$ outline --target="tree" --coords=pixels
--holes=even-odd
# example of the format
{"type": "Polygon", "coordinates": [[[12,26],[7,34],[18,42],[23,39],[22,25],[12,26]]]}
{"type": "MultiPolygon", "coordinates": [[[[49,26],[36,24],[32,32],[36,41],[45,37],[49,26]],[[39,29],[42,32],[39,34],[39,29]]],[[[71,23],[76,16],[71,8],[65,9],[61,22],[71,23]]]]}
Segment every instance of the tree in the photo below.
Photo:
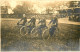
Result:
{"type": "Polygon", "coordinates": [[[32,10],[31,9],[32,5],[26,2],[23,2],[22,5],[17,5],[13,10],[14,14],[24,14],[22,13],[29,14],[33,12],[31,12],[32,10]]]}
{"type": "Polygon", "coordinates": [[[17,5],[16,8],[13,9],[15,15],[16,14],[23,14],[24,13],[23,6],[19,5],[17,5]]]}
{"type": "Polygon", "coordinates": [[[74,21],[80,21],[80,1],[70,1],[70,6],[69,7],[73,9],[73,13],[71,14],[75,15],[71,18],[70,16],[69,18],[74,21]]]}

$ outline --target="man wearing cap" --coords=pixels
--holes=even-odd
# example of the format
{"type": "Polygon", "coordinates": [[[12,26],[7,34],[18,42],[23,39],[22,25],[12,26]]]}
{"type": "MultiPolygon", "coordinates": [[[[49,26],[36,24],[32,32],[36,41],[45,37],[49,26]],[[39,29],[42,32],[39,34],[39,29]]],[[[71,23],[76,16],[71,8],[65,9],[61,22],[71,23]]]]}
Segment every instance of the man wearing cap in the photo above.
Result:
{"type": "Polygon", "coordinates": [[[28,33],[30,34],[32,29],[36,26],[35,25],[36,20],[34,15],[32,18],[31,16],[31,20],[28,22],[29,32],[28,33]]]}
{"type": "Polygon", "coordinates": [[[39,24],[41,25],[38,27],[39,31],[38,31],[41,35],[42,33],[42,29],[46,27],[46,21],[44,17],[39,21],[38,25],[39,24]]]}
{"type": "Polygon", "coordinates": [[[40,25],[42,29],[43,28],[46,26],[46,20],[44,18],[40,20],[38,24],[42,24],[40,25]]]}
{"type": "Polygon", "coordinates": [[[22,17],[20,21],[18,21],[17,25],[21,25],[24,26],[26,24],[27,20],[26,16],[27,15],[23,14],[23,19],[22,17]],[[22,22],[22,24],[18,24],[21,22],[22,22]]]}
{"type": "Polygon", "coordinates": [[[58,25],[58,21],[56,16],[52,17],[50,18],[52,18],[49,24],[47,25],[52,24],[49,30],[50,36],[52,36],[53,35],[55,30],[56,30],[56,28],[58,25]]]}

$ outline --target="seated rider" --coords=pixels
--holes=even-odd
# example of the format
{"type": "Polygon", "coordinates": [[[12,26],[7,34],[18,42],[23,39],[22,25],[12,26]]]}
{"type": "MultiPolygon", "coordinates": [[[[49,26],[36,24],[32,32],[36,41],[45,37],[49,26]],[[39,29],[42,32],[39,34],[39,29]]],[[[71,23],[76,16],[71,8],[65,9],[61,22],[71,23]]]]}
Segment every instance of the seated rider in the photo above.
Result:
{"type": "Polygon", "coordinates": [[[38,21],[40,22],[37,24],[40,24],[39,28],[43,28],[46,27],[46,20],[44,18],[38,21]]]}
{"type": "Polygon", "coordinates": [[[49,30],[50,37],[51,36],[53,35],[55,30],[56,30],[56,28],[58,25],[58,21],[56,17],[52,17],[52,18],[49,24],[52,24],[49,30]]]}
{"type": "Polygon", "coordinates": [[[23,19],[22,17],[20,21],[18,21],[17,25],[21,25],[24,26],[26,24],[27,20],[26,16],[25,15],[24,13],[23,15],[23,19]],[[23,22],[22,23],[22,24],[19,23],[23,22]]]}
{"type": "Polygon", "coordinates": [[[37,23],[41,25],[37,28],[39,29],[38,34],[39,32],[41,36],[42,32],[42,29],[46,27],[46,21],[43,16],[43,19],[39,20],[39,23],[37,23]]]}
{"type": "Polygon", "coordinates": [[[34,15],[28,23],[29,25],[28,24],[29,30],[28,34],[29,33],[31,33],[31,31],[35,26],[35,24],[36,20],[34,15]]]}

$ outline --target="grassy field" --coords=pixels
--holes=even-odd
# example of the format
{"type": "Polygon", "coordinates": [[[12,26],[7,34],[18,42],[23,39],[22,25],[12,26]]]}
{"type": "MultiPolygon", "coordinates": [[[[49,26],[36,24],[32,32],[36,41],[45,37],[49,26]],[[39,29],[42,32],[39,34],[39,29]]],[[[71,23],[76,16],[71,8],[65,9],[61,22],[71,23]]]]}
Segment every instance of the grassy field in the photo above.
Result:
{"type": "Polygon", "coordinates": [[[13,20],[2,20],[1,23],[1,50],[4,51],[71,51],[69,50],[74,51],[75,51],[79,49],[79,42],[78,38],[80,33],[80,26],[78,25],[73,25],[67,24],[59,23],[58,28],[59,28],[59,32],[56,33],[56,37],[54,37],[48,40],[43,41],[42,39],[35,39],[27,38],[27,36],[23,36],[23,38],[19,33],[19,29],[15,27],[17,22],[19,21],[16,19],[13,20]]]}

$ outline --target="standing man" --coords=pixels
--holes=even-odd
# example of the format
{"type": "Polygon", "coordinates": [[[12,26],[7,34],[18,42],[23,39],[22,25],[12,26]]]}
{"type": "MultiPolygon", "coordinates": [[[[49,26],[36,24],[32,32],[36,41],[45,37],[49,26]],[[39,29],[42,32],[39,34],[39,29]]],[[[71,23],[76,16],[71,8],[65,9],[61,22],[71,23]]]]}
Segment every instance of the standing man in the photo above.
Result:
{"type": "Polygon", "coordinates": [[[18,21],[17,25],[21,25],[24,26],[26,24],[27,20],[26,16],[27,15],[23,14],[23,19],[22,17],[20,21],[18,21]],[[19,23],[22,22],[22,24],[19,23]]]}

